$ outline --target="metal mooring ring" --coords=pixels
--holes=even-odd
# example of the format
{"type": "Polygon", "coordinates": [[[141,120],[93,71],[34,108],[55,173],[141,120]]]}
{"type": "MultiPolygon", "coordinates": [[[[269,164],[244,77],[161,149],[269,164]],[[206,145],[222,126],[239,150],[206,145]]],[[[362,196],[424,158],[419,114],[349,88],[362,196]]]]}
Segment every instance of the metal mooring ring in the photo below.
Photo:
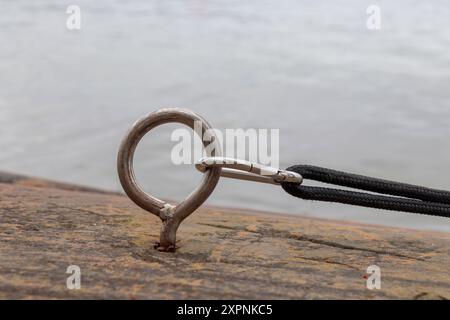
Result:
{"type": "Polygon", "coordinates": [[[218,139],[215,135],[213,130],[209,130],[211,140],[206,141],[203,138],[205,131],[212,128],[208,122],[198,114],[188,110],[177,108],[164,108],[151,113],[138,120],[127,133],[120,146],[117,162],[118,173],[122,187],[131,200],[140,207],[160,217],[163,223],[161,230],[160,241],[157,245],[157,249],[164,251],[174,251],[176,247],[176,232],[181,222],[201,205],[213,191],[219,180],[221,172],[221,168],[217,167],[206,171],[200,185],[186,198],[181,202],[175,206],[150,195],[145,192],[139,185],[134,174],[133,165],[133,160],[135,151],[138,144],[146,133],[160,125],[173,122],[183,124],[194,129],[194,124],[198,121],[201,125],[202,132],[200,138],[205,146],[212,146],[207,148],[208,156],[220,156],[221,151],[218,139]]]}

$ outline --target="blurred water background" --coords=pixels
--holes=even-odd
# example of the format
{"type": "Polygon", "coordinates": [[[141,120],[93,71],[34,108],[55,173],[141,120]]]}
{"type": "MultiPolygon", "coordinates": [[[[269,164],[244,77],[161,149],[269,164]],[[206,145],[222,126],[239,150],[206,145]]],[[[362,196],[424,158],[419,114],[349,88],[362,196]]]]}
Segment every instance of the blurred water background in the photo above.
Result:
{"type": "MultiPolygon", "coordinates": [[[[123,135],[138,117],[163,106],[185,107],[200,112],[215,128],[280,128],[281,167],[302,163],[318,165],[438,188],[450,189],[450,8],[446,0],[423,1],[413,0],[378,1],[352,0],[317,1],[309,0],[245,1],[223,0],[120,1],[115,0],[77,1],[0,1],[0,170],[14,172],[121,191],[115,167],[117,149],[123,135]],[[72,3],[81,7],[81,31],[71,31],[66,28],[66,7],[72,3]],[[381,7],[381,31],[371,31],[366,28],[367,8],[371,3],[381,7]]],[[[308,202],[293,198],[274,186],[223,179],[209,200],[209,204],[246,208],[414,228],[450,231],[450,220],[330,204],[308,202]]],[[[146,136],[136,155],[136,175],[147,191],[161,197],[183,199],[202,178],[192,166],[175,166],[170,161],[170,132],[178,126],[168,125],[146,136]]]]}

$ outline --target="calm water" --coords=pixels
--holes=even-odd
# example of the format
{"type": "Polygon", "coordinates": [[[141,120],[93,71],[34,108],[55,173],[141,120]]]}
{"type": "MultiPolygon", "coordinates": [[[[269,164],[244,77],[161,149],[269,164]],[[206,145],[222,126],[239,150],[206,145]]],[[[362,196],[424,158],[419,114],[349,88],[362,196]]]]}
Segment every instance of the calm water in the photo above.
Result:
{"type": "MultiPolygon", "coordinates": [[[[82,11],[81,31],[66,30],[66,9],[70,1],[0,1],[0,169],[121,191],[115,169],[115,161],[118,145],[123,134],[137,118],[161,106],[178,106],[192,109],[202,114],[217,128],[280,128],[281,167],[299,163],[314,164],[439,188],[450,189],[450,7],[447,0],[423,1],[307,1],[291,0],[269,1],[192,0],[174,1],[77,1],[82,11]],[[366,7],[373,3],[380,4],[382,12],[382,29],[374,32],[366,29],[366,7]]],[[[333,204],[312,203],[292,198],[276,187],[250,183],[222,180],[210,199],[209,204],[260,209],[321,217],[436,230],[450,230],[450,220],[372,210],[333,204]]],[[[169,133],[177,126],[166,126],[146,137],[137,154],[137,175],[147,191],[162,197],[180,199],[189,193],[201,178],[192,166],[176,167],[170,163],[169,133]]]]}

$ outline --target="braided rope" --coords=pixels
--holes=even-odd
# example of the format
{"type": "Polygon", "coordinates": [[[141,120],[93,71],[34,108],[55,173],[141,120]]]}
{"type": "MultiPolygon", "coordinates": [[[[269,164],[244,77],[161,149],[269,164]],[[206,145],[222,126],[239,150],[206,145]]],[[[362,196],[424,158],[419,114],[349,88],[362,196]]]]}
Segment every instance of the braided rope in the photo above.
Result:
{"type": "Polygon", "coordinates": [[[391,195],[392,196],[381,195],[352,191],[329,188],[304,186],[299,184],[287,183],[281,183],[284,190],[290,194],[296,197],[309,200],[314,200],[347,204],[382,209],[415,213],[446,217],[450,217],[450,192],[413,185],[348,173],[314,166],[302,165],[294,165],[285,170],[297,172],[305,179],[309,179],[325,183],[383,194],[391,195]]]}

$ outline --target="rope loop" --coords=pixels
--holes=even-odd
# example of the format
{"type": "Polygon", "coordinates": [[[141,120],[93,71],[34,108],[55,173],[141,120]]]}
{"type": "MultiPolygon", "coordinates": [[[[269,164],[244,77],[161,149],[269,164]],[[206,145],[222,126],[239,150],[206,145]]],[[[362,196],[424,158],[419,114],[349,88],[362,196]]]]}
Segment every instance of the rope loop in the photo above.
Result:
{"type": "Polygon", "coordinates": [[[284,190],[291,195],[302,199],[324,201],[382,209],[422,214],[445,217],[450,217],[450,192],[386,180],[338,171],[315,166],[303,165],[295,165],[285,169],[300,174],[304,179],[308,179],[339,186],[368,191],[373,193],[368,193],[339,189],[307,186],[288,182],[282,182],[281,185],[284,190]]]}

